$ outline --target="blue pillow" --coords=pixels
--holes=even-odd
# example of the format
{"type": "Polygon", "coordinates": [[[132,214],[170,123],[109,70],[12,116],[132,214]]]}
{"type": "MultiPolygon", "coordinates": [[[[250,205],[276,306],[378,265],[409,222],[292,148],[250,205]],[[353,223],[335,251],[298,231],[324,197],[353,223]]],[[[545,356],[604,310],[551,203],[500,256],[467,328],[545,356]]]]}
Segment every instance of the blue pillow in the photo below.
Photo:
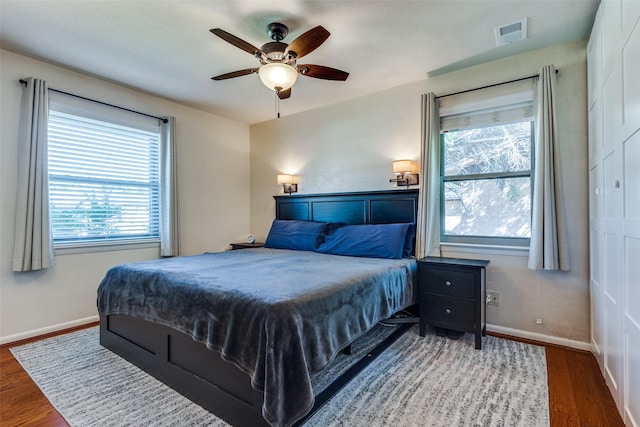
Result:
{"type": "Polygon", "coordinates": [[[411,258],[413,255],[414,243],[416,232],[416,223],[412,222],[413,223],[409,223],[409,226],[407,230],[405,244],[403,251],[403,258],[411,258]]]}
{"type": "Polygon", "coordinates": [[[405,249],[407,232],[410,225],[407,222],[402,224],[383,224],[349,225],[336,229],[333,233],[326,236],[324,241],[317,250],[317,252],[338,255],[381,258],[398,259],[403,257],[403,253],[405,249]]]}
{"type": "Polygon", "coordinates": [[[269,248],[315,251],[324,239],[328,224],[310,221],[288,220],[274,220],[266,240],[264,247],[269,248]]]}

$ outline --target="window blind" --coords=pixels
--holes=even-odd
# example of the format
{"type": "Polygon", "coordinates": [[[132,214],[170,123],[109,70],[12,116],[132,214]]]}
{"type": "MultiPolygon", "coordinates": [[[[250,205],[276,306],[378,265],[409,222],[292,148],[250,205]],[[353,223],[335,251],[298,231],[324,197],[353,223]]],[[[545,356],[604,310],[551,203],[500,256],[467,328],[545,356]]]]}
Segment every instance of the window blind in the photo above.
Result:
{"type": "Polygon", "coordinates": [[[159,173],[159,153],[160,133],[88,118],[51,109],[49,116],[48,142],[50,210],[54,244],[136,239],[146,239],[159,240],[160,180],[159,173]]]}
{"type": "Polygon", "coordinates": [[[440,118],[440,129],[442,132],[478,128],[499,125],[503,125],[525,121],[534,121],[533,102],[526,102],[516,105],[507,106],[500,108],[495,108],[487,110],[477,111],[447,116],[440,118]]]}

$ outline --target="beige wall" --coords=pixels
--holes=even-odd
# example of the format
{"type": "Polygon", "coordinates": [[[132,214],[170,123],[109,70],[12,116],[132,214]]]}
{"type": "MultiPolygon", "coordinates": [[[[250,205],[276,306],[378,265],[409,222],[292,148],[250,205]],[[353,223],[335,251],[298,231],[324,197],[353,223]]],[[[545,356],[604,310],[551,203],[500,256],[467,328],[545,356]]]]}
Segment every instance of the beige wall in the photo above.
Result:
{"type": "Polygon", "coordinates": [[[534,272],[527,269],[526,252],[514,250],[489,250],[447,247],[443,255],[491,260],[487,275],[489,289],[501,292],[501,306],[488,308],[488,322],[493,330],[581,347],[589,341],[587,159],[586,40],[531,52],[444,75],[326,107],[251,126],[251,231],[257,238],[264,239],[274,215],[273,195],[282,191],[275,181],[276,173],[290,173],[298,176],[299,192],[313,193],[392,189],[391,160],[405,158],[418,159],[420,150],[420,94],[428,92],[444,94],[535,74],[542,65],[553,64],[559,69],[557,102],[562,169],[570,221],[571,250],[573,270],[567,273],[534,272]],[[542,324],[535,323],[538,318],[542,319],[542,324]]]}
{"type": "Polygon", "coordinates": [[[159,257],[158,248],[115,251],[56,256],[56,266],[45,271],[26,273],[12,273],[11,268],[14,222],[18,126],[21,94],[18,79],[31,76],[45,79],[50,87],[159,116],[172,115],[176,117],[178,176],[182,253],[186,255],[227,249],[229,241],[245,240],[249,230],[249,129],[247,125],[206,113],[85,75],[6,51],[0,51],[0,207],[0,342],[11,340],[83,322],[96,316],[96,289],[106,270],[115,264],[159,257]]]}

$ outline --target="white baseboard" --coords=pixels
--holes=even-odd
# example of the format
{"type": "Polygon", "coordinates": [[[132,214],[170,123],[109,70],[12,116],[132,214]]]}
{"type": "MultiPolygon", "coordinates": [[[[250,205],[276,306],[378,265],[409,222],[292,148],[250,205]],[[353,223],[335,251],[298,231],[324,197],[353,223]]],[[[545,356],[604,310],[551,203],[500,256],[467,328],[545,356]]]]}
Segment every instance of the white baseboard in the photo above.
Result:
{"type": "Polygon", "coordinates": [[[593,350],[591,345],[589,342],[585,342],[563,338],[537,333],[515,329],[505,327],[491,324],[487,324],[487,331],[522,338],[573,348],[580,350],[589,351],[593,350]]]}
{"type": "Polygon", "coordinates": [[[624,414],[625,412],[625,421],[626,425],[628,425],[632,427],[636,427],[640,426],[634,419],[629,409],[627,408],[626,407],[624,414]]]}
{"type": "Polygon", "coordinates": [[[99,315],[95,315],[89,317],[46,327],[33,330],[11,335],[0,337],[0,345],[31,338],[75,327],[80,326],[99,321],[99,315]]]}
{"type": "MultiPolygon", "coordinates": [[[[495,325],[487,324],[487,331],[547,343],[593,352],[593,349],[590,343],[573,340],[542,334],[495,325]]],[[[97,315],[85,318],[59,324],[7,336],[0,338],[0,345],[35,337],[99,321],[99,316],[97,315]]]]}

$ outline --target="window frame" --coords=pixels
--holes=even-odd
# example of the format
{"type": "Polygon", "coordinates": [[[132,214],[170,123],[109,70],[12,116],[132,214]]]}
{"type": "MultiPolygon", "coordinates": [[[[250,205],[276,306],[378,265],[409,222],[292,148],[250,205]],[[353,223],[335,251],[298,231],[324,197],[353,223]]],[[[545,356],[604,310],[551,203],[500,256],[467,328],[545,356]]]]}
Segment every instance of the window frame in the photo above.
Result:
{"type": "MultiPolygon", "coordinates": [[[[530,145],[530,169],[526,171],[518,171],[496,172],[484,174],[452,175],[445,175],[445,146],[444,135],[450,130],[444,131],[440,131],[439,138],[440,157],[439,161],[440,169],[440,193],[439,197],[440,211],[440,239],[441,243],[467,244],[474,245],[526,247],[530,246],[530,238],[518,237],[507,237],[472,235],[454,235],[446,233],[446,200],[445,185],[447,182],[466,181],[474,181],[498,179],[521,178],[529,177],[530,181],[530,203],[533,204],[533,193],[535,162],[535,119],[533,116],[530,121],[531,130],[530,145]]],[[[489,126],[473,126],[468,129],[477,129],[489,126]]],[[[525,122],[527,120],[521,120],[513,123],[525,122]]]]}
{"type": "MultiPolygon", "coordinates": [[[[150,133],[157,134],[156,147],[157,156],[155,160],[157,188],[154,198],[147,207],[151,211],[155,203],[155,219],[150,216],[149,223],[154,222],[158,233],[125,235],[106,237],[94,237],[74,239],[67,238],[59,239],[52,233],[55,253],[66,254],[83,253],[144,248],[159,248],[161,235],[161,187],[162,131],[157,119],[142,118],[137,115],[108,105],[92,103],[85,100],[62,95],[51,97],[49,108],[49,113],[53,111],[73,116],[81,120],[93,120],[116,126],[130,128],[150,133]]],[[[107,178],[99,179],[65,178],[64,180],[82,182],[115,181],[107,178]]],[[[54,175],[48,169],[48,178],[54,175]]],[[[51,194],[51,179],[49,185],[49,194],[51,194]]],[[[50,224],[53,230],[53,214],[50,224]]],[[[51,209],[52,202],[50,198],[49,205],[51,209]]]]}

